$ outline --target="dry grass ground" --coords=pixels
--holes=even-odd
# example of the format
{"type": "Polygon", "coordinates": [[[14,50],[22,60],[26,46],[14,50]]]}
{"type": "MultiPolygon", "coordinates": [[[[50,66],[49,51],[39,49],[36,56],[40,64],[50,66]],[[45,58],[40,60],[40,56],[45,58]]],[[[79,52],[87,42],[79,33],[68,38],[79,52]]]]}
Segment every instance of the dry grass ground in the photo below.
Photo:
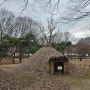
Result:
{"type": "MultiPolygon", "coordinates": [[[[69,83],[70,84],[70,88],[72,88],[69,90],[90,90],[90,70],[87,66],[90,64],[90,60],[88,59],[85,60],[84,58],[82,61],[80,61],[76,59],[74,60],[70,61],[76,65],[82,66],[80,67],[82,68],[86,71],[85,72],[86,75],[81,77],[75,76],[63,76],[57,75],[53,76],[57,79],[55,80],[63,80],[69,83]],[[85,65],[86,63],[86,67],[85,65]]],[[[31,86],[32,84],[39,81],[39,78],[35,77],[25,74],[24,74],[20,73],[22,74],[18,74],[16,75],[20,78],[21,82],[20,80],[21,88],[24,88],[23,90],[26,90],[25,88],[31,86]]],[[[9,64],[7,65],[0,65],[0,68],[6,71],[7,72],[13,73],[14,69],[20,65],[21,64],[9,64]]],[[[23,60],[23,62],[27,61],[27,59],[25,60],[23,60]]],[[[30,89],[26,89],[28,90],[30,90],[30,89]]]]}
{"type": "MultiPolygon", "coordinates": [[[[20,87],[21,89],[24,88],[28,87],[33,83],[39,80],[40,79],[38,79],[35,77],[25,74],[19,73],[15,73],[14,70],[16,68],[21,64],[8,64],[6,65],[5,63],[4,65],[0,65],[0,69],[4,70],[6,72],[11,74],[15,74],[20,80],[19,84],[20,82],[20,87]]],[[[24,62],[25,62],[25,61],[24,60],[24,62]]],[[[17,90],[18,90],[18,89],[17,88],[17,90]]]]}
{"type": "Polygon", "coordinates": [[[90,66],[90,59],[82,59],[82,61],[81,61],[78,59],[73,59],[69,61],[73,62],[72,63],[81,67],[89,68],[90,66]]]}
{"type": "Polygon", "coordinates": [[[59,76],[56,78],[68,81],[70,84],[70,90],[90,90],[90,72],[89,70],[88,76],[79,77],[69,76],[61,76],[61,77],[59,76]]]}
{"type": "MultiPolygon", "coordinates": [[[[0,64],[3,65],[12,64],[13,63],[11,59],[9,58],[4,58],[1,62],[0,64]]],[[[15,62],[15,64],[20,64],[19,58],[18,60],[16,57],[15,62]]],[[[23,60],[22,58],[22,63],[25,62],[29,61],[28,60],[28,58],[24,58],[23,60]]]]}

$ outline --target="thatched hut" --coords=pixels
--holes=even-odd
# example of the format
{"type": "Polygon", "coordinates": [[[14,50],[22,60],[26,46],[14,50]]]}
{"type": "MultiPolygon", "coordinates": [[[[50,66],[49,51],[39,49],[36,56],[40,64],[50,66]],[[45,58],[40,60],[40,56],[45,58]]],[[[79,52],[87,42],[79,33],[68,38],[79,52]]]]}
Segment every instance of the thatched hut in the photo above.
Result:
{"type": "Polygon", "coordinates": [[[63,55],[58,51],[55,49],[51,47],[44,47],[42,48],[34,54],[31,56],[29,61],[23,64],[19,67],[20,71],[28,72],[31,71],[29,72],[34,74],[39,73],[43,73],[41,74],[50,73],[55,73],[59,71],[57,69],[59,65],[60,66],[62,67],[62,74],[65,74],[67,71],[67,66],[68,60],[65,56],[61,56],[63,55]]]}

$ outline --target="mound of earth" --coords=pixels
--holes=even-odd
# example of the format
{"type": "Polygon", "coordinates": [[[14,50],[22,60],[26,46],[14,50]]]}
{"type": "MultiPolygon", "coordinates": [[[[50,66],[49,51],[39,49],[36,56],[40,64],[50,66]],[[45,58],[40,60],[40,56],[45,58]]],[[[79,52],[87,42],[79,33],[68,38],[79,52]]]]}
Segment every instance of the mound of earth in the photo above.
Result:
{"type": "Polygon", "coordinates": [[[0,90],[20,90],[19,87],[19,80],[18,77],[17,79],[15,75],[11,74],[9,74],[0,69],[0,90]]]}

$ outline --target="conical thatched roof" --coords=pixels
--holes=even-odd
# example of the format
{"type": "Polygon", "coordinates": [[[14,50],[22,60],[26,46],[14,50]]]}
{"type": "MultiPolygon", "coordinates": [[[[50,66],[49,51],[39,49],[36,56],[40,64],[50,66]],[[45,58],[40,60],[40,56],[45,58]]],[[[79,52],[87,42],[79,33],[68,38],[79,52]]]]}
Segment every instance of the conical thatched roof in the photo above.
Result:
{"type": "Polygon", "coordinates": [[[19,71],[25,71],[23,72],[31,71],[29,72],[34,71],[32,72],[36,71],[47,72],[49,71],[49,64],[48,66],[49,62],[49,58],[54,57],[59,57],[63,55],[55,49],[51,47],[44,47],[42,48],[34,54],[32,55],[29,61],[21,65],[19,69],[21,70],[19,71]]]}
{"type": "MultiPolygon", "coordinates": [[[[55,49],[51,47],[44,47],[42,48],[30,57],[29,61],[25,63],[21,64],[17,71],[19,70],[20,72],[29,73],[32,75],[40,75],[43,74],[41,75],[46,74],[48,73],[50,68],[49,67],[49,59],[52,57],[59,57],[63,55],[55,49]]],[[[68,74],[71,75],[77,76],[84,75],[82,73],[84,72],[82,70],[71,63],[69,61],[68,68],[68,74]]]]}

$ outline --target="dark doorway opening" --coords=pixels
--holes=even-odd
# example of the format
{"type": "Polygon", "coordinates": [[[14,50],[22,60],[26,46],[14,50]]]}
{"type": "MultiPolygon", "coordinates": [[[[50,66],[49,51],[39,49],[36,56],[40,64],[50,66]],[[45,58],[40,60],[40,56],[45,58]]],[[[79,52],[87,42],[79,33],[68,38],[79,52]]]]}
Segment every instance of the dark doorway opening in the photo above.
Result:
{"type": "Polygon", "coordinates": [[[64,67],[63,62],[55,62],[54,65],[54,73],[59,73],[63,74],[64,72],[64,67]],[[62,68],[62,70],[60,70],[62,71],[58,70],[58,66],[61,66],[62,68]]]}

